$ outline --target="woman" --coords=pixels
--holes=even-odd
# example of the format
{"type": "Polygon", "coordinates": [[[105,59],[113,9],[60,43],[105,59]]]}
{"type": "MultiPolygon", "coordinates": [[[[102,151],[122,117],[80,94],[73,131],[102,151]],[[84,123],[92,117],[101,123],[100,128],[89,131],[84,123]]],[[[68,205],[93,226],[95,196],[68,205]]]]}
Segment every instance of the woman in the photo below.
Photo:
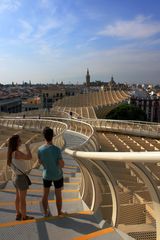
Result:
{"type": "Polygon", "coordinates": [[[16,220],[26,220],[33,219],[33,217],[29,216],[26,215],[26,198],[27,190],[29,187],[27,182],[26,181],[24,173],[26,172],[25,163],[26,160],[30,160],[32,157],[32,155],[28,144],[25,144],[27,153],[26,154],[19,150],[19,148],[21,144],[21,140],[19,135],[15,134],[9,139],[8,148],[7,165],[11,167],[13,170],[15,174],[15,179],[14,184],[16,188],[16,197],[15,201],[16,213],[16,220]]]}

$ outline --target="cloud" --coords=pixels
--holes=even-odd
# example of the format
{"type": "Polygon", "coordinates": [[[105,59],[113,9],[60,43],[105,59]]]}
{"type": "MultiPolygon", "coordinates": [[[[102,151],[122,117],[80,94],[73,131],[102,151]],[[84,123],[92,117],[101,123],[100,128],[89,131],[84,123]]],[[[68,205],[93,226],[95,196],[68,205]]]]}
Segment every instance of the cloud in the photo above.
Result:
{"type": "Polygon", "coordinates": [[[88,42],[95,41],[99,38],[97,37],[91,37],[88,41],[88,42]]]}
{"type": "Polygon", "coordinates": [[[87,46],[92,42],[96,41],[100,38],[98,37],[92,37],[90,38],[87,40],[82,42],[84,43],[80,43],[75,46],[77,49],[83,48],[87,46]]]}
{"type": "Polygon", "coordinates": [[[33,31],[33,27],[28,21],[24,20],[20,20],[21,28],[22,26],[22,31],[19,36],[19,39],[24,40],[30,39],[29,38],[30,36],[33,31]]]}
{"type": "Polygon", "coordinates": [[[160,44],[160,38],[156,38],[158,39],[152,39],[145,42],[144,41],[144,45],[149,46],[157,46],[155,45],[159,46],[160,44]]]}
{"type": "Polygon", "coordinates": [[[51,0],[53,1],[47,0],[40,0],[40,5],[38,6],[44,10],[46,10],[48,14],[52,14],[52,15],[56,14],[58,6],[58,2],[57,4],[56,0],[51,0]]]}
{"type": "Polygon", "coordinates": [[[0,0],[0,13],[4,12],[5,11],[14,11],[18,9],[21,5],[21,1],[19,0],[0,0]]]}
{"type": "Polygon", "coordinates": [[[60,27],[61,25],[61,23],[53,19],[49,19],[42,22],[38,24],[35,24],[35,25],[26,20],[20,19],[22,20],[19,20],[20,25],[21,29],[21,33],[19,35],[19,40],[22,40],[26,42],[35,42],[44,41],[45,37],[47,36],[49,32],[60,27]]]}
{"type": "Polygon", "coordinates": [[[160,22],[154,22],[153,20],[152,22],[150,17],[138,16],[136,18],[130,21],[123,21],[125,20],[118,21],[111,25],[107,25],[104,30],[101,31],[97,34],[106,36],[119,37],[129,39],[138,39],[147,38],[159,33],[160,33],[160,22]]]}
{"type": "Polygon", "coordinates": [[[35,50],[35,54],[38,56],[43,57],[43,58],[42,62],[44,60],[46,62],[52,62],[53,64],[53,60],[54,60],[60,57],[61,53],[61,49],[59,49],[59,48],[55,46],[56,47],[49,46],[51,45],[45,42],[40,43],[38,44],[38,48],[36,49],[35,50]]]}
{"type": "Polygon", "coordinates": [[[60,28],[61,23],[55,20],[49,19],[51,20],[47,20],[46,22],[40,24],[42,25],[38,26],[37,33],[35,34],[35,38],[40,38],[47,34],[50,30],[57,29],[59,26],[60,28]]]}

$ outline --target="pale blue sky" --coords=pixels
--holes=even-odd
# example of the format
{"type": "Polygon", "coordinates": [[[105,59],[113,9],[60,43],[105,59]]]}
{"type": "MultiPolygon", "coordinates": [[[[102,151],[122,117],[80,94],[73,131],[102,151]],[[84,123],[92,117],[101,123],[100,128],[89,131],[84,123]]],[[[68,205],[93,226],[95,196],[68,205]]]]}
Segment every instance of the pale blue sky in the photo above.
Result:
{"type": "Polygon", "coordinates": [[[96,80],[109,81],[112,75],[113,75],[116,82],[138,83],[147,83],[160,84],[160,0],[0,0],[0,83],[8,83],[15,82],[20,83],[31,80],[34,83],[54,83],[63,81],[65,83],[81,83],[85,81],[86,68],[89,68],[92,81],[96,80]]]}

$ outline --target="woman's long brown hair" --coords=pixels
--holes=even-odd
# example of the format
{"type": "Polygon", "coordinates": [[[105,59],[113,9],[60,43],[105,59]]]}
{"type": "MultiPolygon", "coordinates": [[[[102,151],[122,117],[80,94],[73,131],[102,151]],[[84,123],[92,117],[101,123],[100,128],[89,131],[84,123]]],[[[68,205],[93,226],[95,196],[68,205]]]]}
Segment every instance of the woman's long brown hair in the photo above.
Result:
{"type": "Polygon", "coordinates": [[[7,162],[7,165],[10,166],[12,161],[12,153],[17,150],[18,146],[18,141],[20,138],[18,134],[13,135],[9,140],[8,145],[7,162]]]}

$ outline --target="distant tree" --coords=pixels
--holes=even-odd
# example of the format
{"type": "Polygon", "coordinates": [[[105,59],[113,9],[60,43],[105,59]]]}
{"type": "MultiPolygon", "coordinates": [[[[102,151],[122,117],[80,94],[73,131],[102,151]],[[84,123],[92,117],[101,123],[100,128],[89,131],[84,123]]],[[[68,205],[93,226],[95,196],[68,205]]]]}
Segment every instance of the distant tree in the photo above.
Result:
{"type": "Polygon", "coordinates": [[[133,105],[127,104],[121,104],[121,105],[114,109],[108,114],[107,113],[106,119],[110,119],[123,120],[131,120],[142,121],[146,121],[147,119],[146,113],[141,109],[140,108],[133,105]]]}

